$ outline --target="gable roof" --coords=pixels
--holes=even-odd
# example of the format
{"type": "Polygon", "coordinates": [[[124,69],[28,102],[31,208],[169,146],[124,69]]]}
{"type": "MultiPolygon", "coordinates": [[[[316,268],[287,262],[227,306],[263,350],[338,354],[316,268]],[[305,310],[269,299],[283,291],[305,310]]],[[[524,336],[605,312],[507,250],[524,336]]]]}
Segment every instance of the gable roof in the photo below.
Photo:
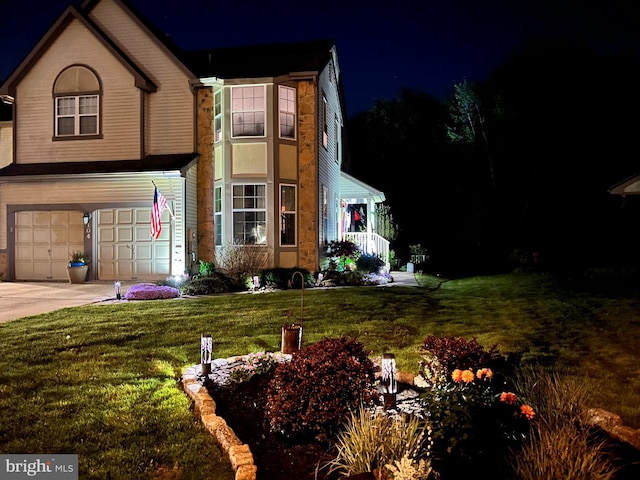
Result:
{"type": "Polygon", "coordinates": [[[345,198],[349,197],[354,198],[364,198],[371,199],[376,203],[381,203],[385,201],[385,193],[365,183],[346,173],[341,170],[339,184],[341,197],[345,198]]]}
{"type": "Polygon", "coordinates": [[[74,19],[80,21],[134,76],[136,86],[147,91],[154,91],[158,88],[127,55],[98,27],[85,15],[71,4],[64,12],[9,77],[0,87],[0,95],[15,96],[15,89],[18,83],[35,63],[44,55],[49,45],[74,19]]]}
{"type": "Polygon", "coordinates": [[[277,43],[247,46],[216,48],[188,51],[184,52],[181,57],[189,69],[199,77],[216,77],[224,79],[240,78],[274,77],[295,72],[319,72],[327,65],[331,58],[331,50],[336,45],[333,40],[326,39],[322,40],[282,43],[277,43]]]}
{"type": "Polygon", "coordinates": [[[607,191],[611,194],[624,196],[629,195],[640,195],[640,173],[636,173],[630,177],[610,187],[607,191]]]}

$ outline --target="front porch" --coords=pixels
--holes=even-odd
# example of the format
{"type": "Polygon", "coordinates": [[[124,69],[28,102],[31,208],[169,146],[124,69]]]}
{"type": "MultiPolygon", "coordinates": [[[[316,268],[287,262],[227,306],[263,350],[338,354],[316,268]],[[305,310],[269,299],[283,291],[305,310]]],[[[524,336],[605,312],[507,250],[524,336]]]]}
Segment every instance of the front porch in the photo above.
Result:
{"type": "Polygon", "coordinates": [[[378,234],[365,232],[345,232],[343,236],[343,240],[351,241],[357,245],[360,251],[369,255],[377,255],[385,264],[388,271],[390,266],[389,257],[389,241],[378,234]]]}
{"type": "Polygon", "coordinates": [[[356,244],[361,252],[370,255],[377,255],[385,264],[388,271],[390,266],[389,257],[389,241],[376,232],[377,218],[377,205],[385,201],[384,193],[341,171],[340,186],[341,200],[340,239],[350,241],[356,244]]]}

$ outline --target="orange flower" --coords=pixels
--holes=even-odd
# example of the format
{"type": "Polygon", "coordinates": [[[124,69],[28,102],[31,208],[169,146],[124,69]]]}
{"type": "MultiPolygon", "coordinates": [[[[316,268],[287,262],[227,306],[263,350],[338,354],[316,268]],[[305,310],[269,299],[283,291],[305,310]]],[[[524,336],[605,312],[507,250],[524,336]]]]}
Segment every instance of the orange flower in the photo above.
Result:
{"type": "Polygon", "coordinates": [[[455,369],[452,373],[452,378],[454,382],[459,383],[462,381],[462,371],[459,369],[455,369]]]}
{"type": "Polygon", "coordinates": [[[485,379],[490,378],[494,375],[493,374],[492,370],[489,368],[482,368],[477,371],[476,375],[478,379],[485,379]]]}
{"type": "Polygon", "coordinates": [[[500,396],[500,401],[506,403],[510,405],[514,405],[517,401],[517,397],[514,393],[510,392],[502,392],[500,396]]]}
{"type": "Polygon", "coordinates": [[[520,411],[521,415],[525,416],[528,420],[532,420],[534,418],[535,414],[535,413],[532,407],[528,405],[523,405],[520,407],[520,411]]]}
{"type": "Polygon", "coordinates": [[[474,381],[475,377],[474,373],[470,370],[464,370],[462,373],[462,381],[466,383],[470,383],[474,381]]]}

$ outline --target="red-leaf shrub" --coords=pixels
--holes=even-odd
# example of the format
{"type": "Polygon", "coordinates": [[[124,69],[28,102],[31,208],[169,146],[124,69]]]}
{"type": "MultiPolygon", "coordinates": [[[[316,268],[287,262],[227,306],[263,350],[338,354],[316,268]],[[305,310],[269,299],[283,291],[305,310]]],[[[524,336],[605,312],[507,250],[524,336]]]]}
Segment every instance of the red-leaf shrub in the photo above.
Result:
{"type": "Polygon", "coordinates": [[[503,359],[498,350],[496,345],[487,350],[477,341],[475,337],[469,340],[462,337],[444,336],[431,335],[425,338],[421,350],[423,357],[422,368],[429,367],[434,368],[433,360],[436,360],[441,372],[430,372],[449,374],[455,369],[461,369],[476,368],[480,366],[494,368],[498,365],[502,365],[503,359]]]}
{"type": "Polygon", "coordinates": [[[292,438],[303,439],[310,439],[314,437],[321,440],[329,437],[341,427],[348,418],[351,411],[355,411],[362,405],[373,405],[378,398],[374,385],[375,368],[362,343],[344,336],[340,338],[327,338],[304,348],[292,355],[291,361],[278,365],[267,391],[267,412],[271,430],[292,438]]]}

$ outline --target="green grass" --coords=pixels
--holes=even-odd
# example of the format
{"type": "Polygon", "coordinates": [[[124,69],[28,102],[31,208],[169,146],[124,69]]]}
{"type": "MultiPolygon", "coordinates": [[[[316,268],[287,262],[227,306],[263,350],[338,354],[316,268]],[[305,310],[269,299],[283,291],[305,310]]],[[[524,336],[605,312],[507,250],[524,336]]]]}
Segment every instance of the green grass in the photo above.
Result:
{"type": "Polygon", "coordinates": [[[224,454],[197,420],[179,384],[183,369],[199,362],[201,333],[212,333],[215,358],[254,352],[280,350],[281,325],[291,321],[290,312],[303,320],[303,346],[326,337],[354,335],[376,356],[386,352],[395,352],[398,368],[415,374],[420,358],[417,352],[424,338],[432,334],[474,337],[487,348],[497,344],[501,353],[519,355],[524,362],[562,370],[585,379],[590,386],[591,404],[622,415],[626,425],[640,429],[640,382],[637,341],[640,318],[640,290],[623,285],[605,291],[554,280],[550,275],[522,274],[445,280],[419,275],[422,288],[400,287],[359,287],[305,290],[302,313],[300,289],[262,294],[219,295],[194,299],[156,300],[70,308],[0,324],[0,453],[79,453],[81,478],[155,478],[233,479],[233,473],[224,454]]]}

